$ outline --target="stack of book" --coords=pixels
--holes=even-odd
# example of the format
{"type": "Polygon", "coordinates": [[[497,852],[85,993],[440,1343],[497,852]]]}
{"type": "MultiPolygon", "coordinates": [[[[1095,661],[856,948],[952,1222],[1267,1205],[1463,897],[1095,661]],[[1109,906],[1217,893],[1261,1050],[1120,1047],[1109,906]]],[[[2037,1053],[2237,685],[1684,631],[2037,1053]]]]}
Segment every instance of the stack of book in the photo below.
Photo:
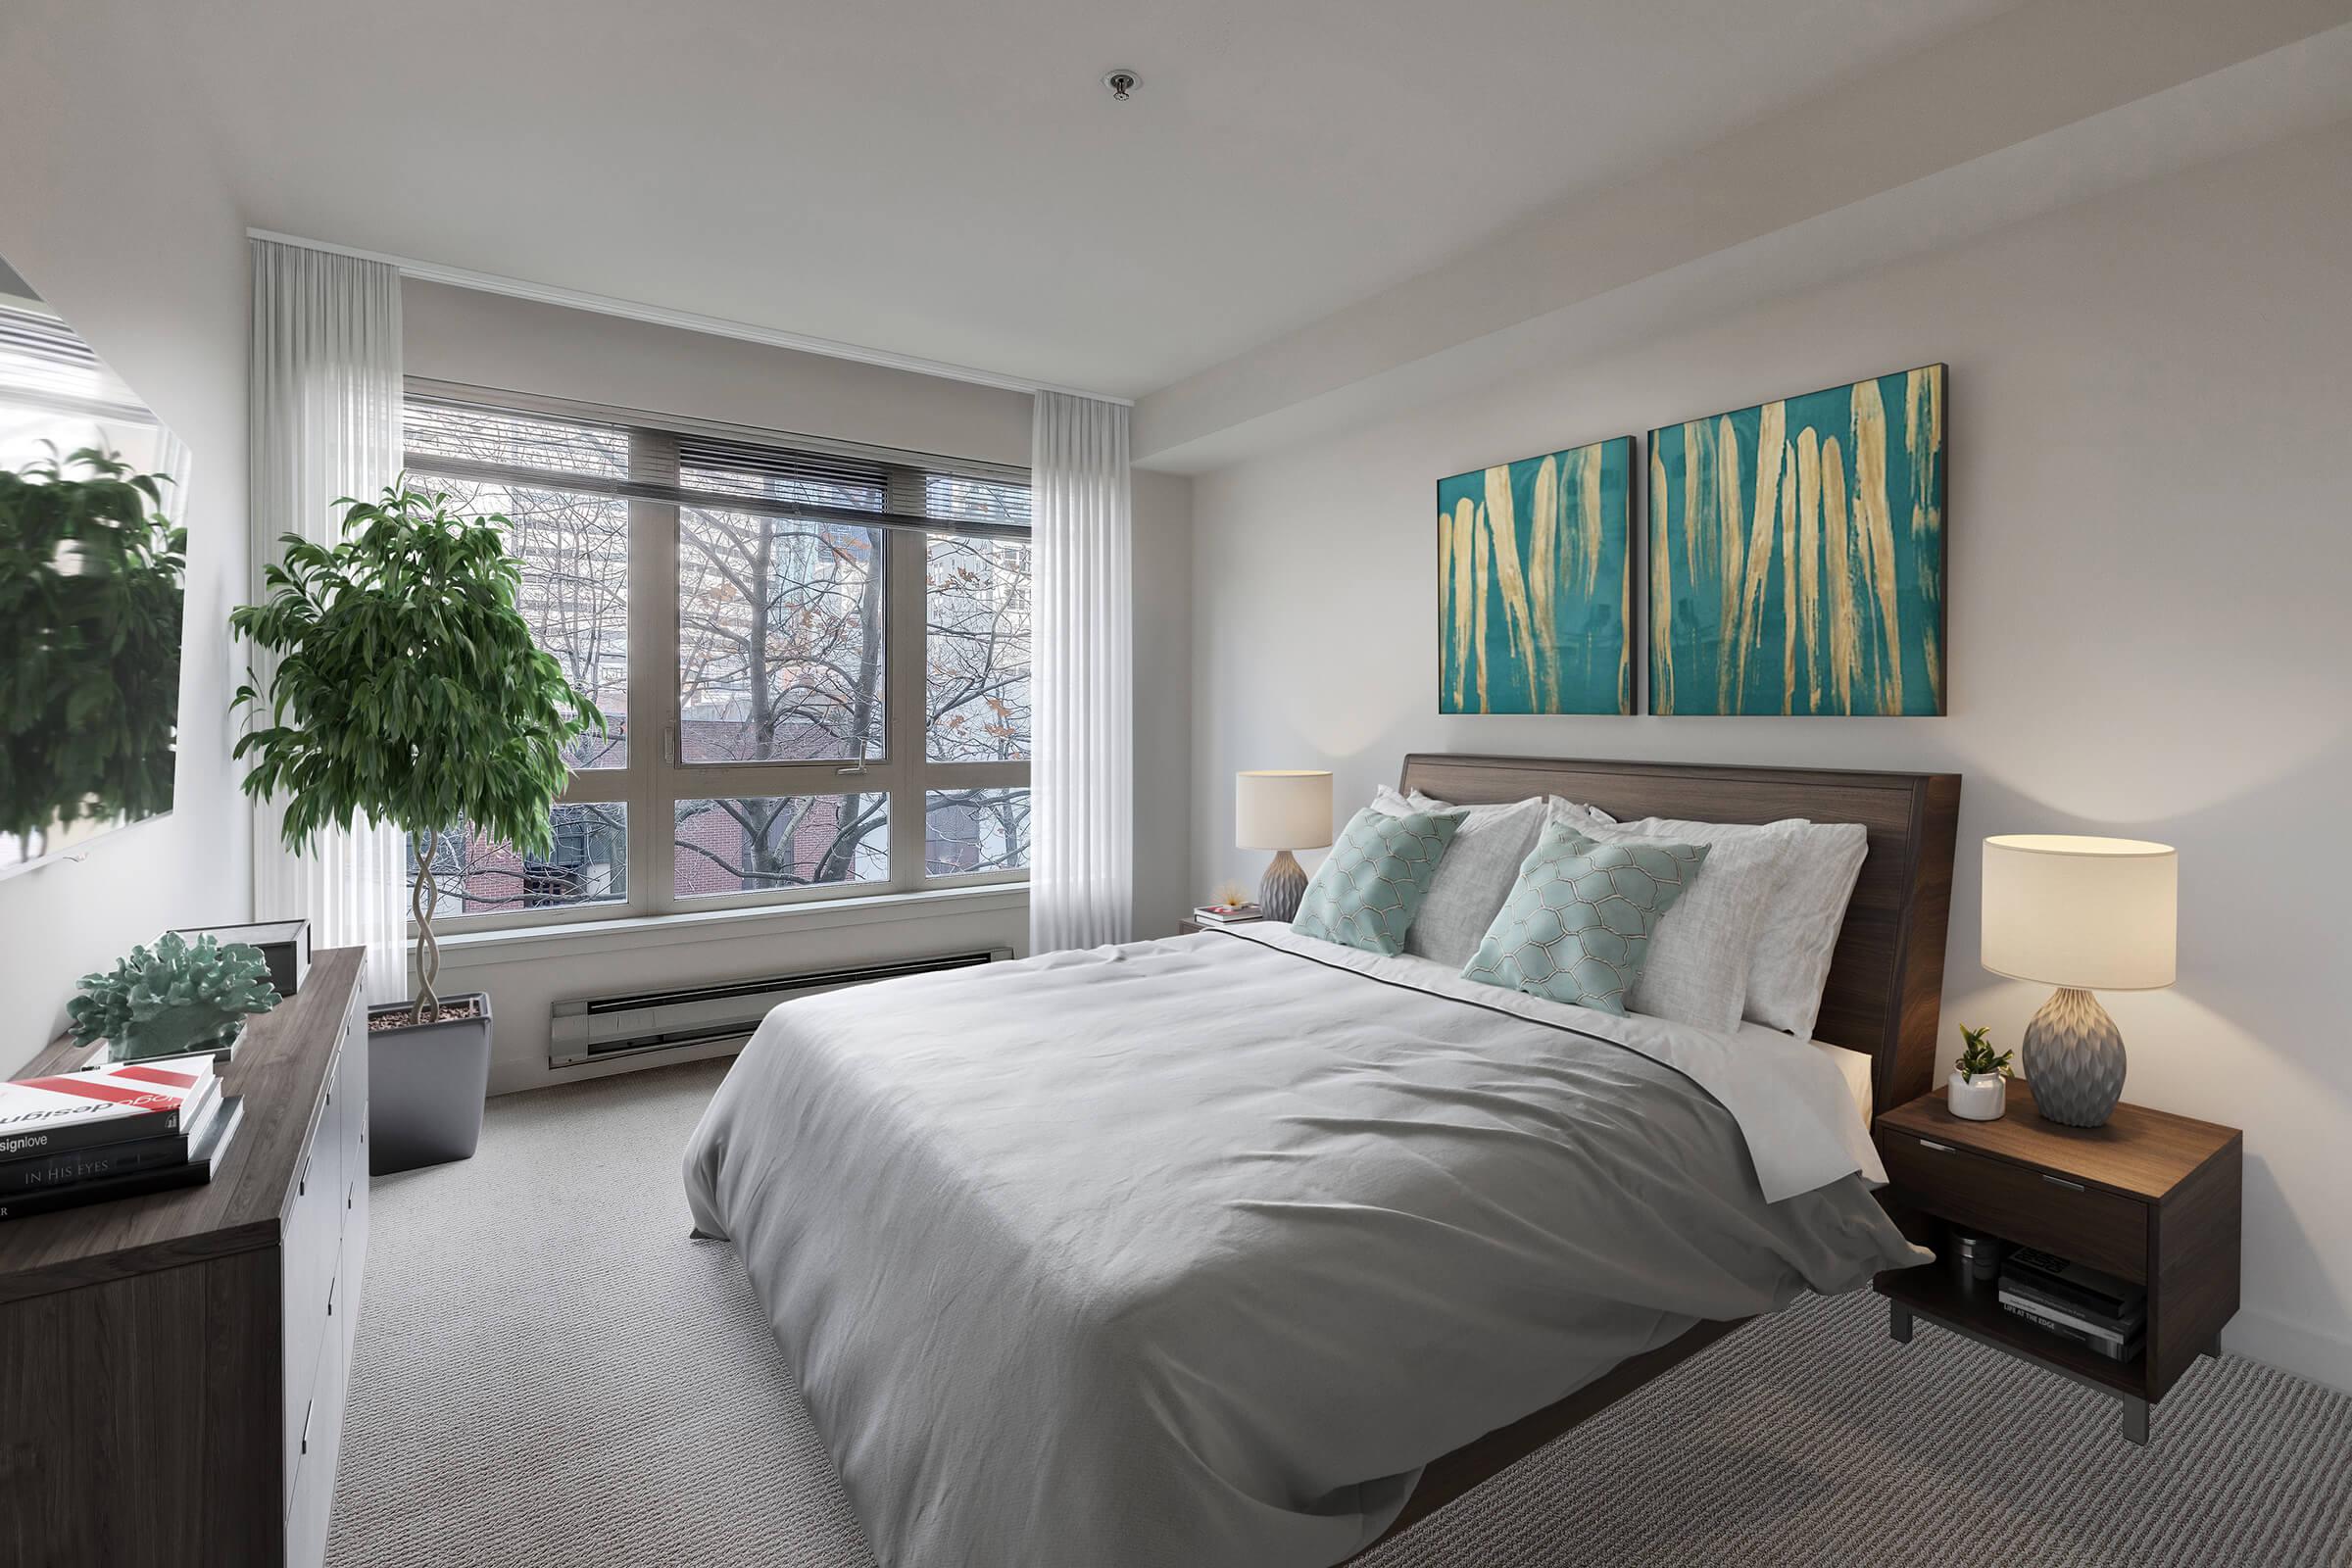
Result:
{"type": "Polygon", "coordinates": [[[212,1056],[197,1056],[109,1066],[0,1085],[0,1220],[209,1181],[227,1147],[242,1109],[241,1099],[223,1095],[212,1056]]]}
{"type": "Polygon", "coordinates": [[[2002,1265],[1997,1295],[2002,1308],[2114,1360],[2128,1360],[2139,1353],[2146,1318],[2146,1294],[2144,1288],[2047,1252],[2019,1249],[2002,1265]]]}
{"type": "Polygon", "coordinates": [[[1215,905],[1197,907],[1193,917],[1199,924],[1224,926],[1257,921],[1263,918],[1260,906],[1254,903],[1239,905],[1215,905]]]}

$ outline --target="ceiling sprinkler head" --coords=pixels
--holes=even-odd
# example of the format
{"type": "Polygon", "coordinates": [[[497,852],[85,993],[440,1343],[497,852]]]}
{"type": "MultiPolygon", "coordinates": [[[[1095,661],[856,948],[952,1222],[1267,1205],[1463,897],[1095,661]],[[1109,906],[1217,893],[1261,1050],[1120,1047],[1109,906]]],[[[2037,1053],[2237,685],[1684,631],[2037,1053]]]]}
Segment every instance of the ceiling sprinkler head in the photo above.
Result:
{"type": "Polygon", "coordinates": [[[1117,102],[1128,102],[1133,91],[1140,83],[1140,78],[1134,72],[1122,68],[1113,70],[1105,74],[1102,80],[1117,102]]]}

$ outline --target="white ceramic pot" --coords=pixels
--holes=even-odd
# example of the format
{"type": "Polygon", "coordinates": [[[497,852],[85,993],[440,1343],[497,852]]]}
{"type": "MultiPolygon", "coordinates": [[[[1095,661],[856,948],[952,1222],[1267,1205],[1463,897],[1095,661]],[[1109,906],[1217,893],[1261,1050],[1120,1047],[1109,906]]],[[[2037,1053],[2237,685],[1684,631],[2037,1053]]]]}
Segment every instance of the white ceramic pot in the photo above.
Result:
{"type": "Polygon", "coordinates": [[[1955,1070],[1950,1075],[1947,1093],[1947,1104],[1952,1114],[1963,1119],[1986,1121],[2001,1118],[2005,1111],[2006,1078],[1998,1072],[1971,1075],[1955,1070]]]}

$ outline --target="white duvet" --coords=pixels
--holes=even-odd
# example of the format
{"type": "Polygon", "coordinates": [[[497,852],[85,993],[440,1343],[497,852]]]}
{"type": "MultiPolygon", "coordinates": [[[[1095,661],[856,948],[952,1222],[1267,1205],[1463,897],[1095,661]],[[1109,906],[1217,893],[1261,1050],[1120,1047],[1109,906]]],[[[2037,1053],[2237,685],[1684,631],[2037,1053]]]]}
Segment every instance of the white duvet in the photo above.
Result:
{"type": "Polygon", "coordinates": [[[1640,1013],[1613,1015],[1464,979],[1443,964],[1404,956],[1388,957],[1296,934],[1285,922],[1263,922],[1214,934],[1251,941],[1371,977],[1608,1040],[1640,1053],[1687,1076],[1731,1111],[1747,1146],[1763,1197],[1770,1203],[1858,1173],[1875,1186],[1886,1181],[1884,1168],[1868,1131],[1867,1115],[1857,1120],[1852,1087],[1845,1067],[1822,1046],[1757,1025],[1743,1024],[1736,1034],[1721,1034],[1640,1013]]]}
{"type": "Polygon", "coordinates": [[[1550,1402],[1698,1321],[1775,1310],[1805,1289],[1841,1292],[1917,1258],[1866,1191],[1880,1173],[1838,1069],[1811,1045],[1593,1013],[1468,984],[1422,960],[1379,958],[1261,926],[988,966],[806,998],[771,1012],[722,1087],[686,1152],[686,1185],[699,1229],[736,1244],[863,1525],[889,1568],[1323,1568],[1362,1548],[1396,1516],[1425,1462],[1550,1402]]]}

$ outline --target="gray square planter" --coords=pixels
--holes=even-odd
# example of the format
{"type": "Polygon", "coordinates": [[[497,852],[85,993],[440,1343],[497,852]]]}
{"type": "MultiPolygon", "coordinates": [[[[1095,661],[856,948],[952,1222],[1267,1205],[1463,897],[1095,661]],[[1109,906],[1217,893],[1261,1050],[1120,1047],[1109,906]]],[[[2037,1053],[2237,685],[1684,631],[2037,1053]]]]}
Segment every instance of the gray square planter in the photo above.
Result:
{"type": "MultiPolygon", "coordinates": [[[[370,1031],[368,1046],[370,1175],[378,1175],[470,1157],[477,1148],[484,1108],[492,1033],[490,1005],[486,993],[443,999],[447,1003],[478,1002],[481,1015],[370,1031]]],[[[404,1006],[370,1008],[370,1018],[409,1010],[404,1006]]]]}

